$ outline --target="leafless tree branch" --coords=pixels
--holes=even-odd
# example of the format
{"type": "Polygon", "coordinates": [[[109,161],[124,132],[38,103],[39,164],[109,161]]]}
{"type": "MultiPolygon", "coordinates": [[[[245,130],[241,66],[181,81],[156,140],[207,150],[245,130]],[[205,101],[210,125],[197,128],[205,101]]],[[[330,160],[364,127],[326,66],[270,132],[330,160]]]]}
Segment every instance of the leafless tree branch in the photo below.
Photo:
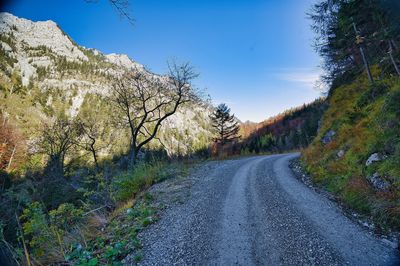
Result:
{"type": "Polygon", "coordinates": [[[182,104],[192,101],[197,98],[195,89],[193,89],[192,80],[198,76],[191,65],[187,63],[179,65],[175,63],[168,63],[168,75],[161,77],[157,76],[153,76],[140,70],[136,70],[125,74],[117,80],[112,90],[111,100],[123,115],[122,119],[126,121],[130,131],[131,137],[131,162],[134,162],[140,150],[153,139],[155,138],[162,124],[166,119],[174,114],[182,104]]]}
{"type": "MultiPolygon", "coordinates": [[[[126,18],[131,25],[134,25],[135,21],[130,11],[130,1],[128,0],[108,0],[108,1],[116,10],[120,16],[126,18]]],[[[84,0],[88,3],[97,3],[100,1],[98,0],[84,0]]]]}

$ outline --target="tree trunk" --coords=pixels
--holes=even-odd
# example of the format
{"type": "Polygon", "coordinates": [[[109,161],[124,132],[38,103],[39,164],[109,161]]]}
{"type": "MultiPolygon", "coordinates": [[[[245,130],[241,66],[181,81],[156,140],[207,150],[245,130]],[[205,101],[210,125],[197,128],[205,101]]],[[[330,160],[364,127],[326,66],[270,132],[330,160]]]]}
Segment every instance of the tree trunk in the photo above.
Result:
{"type": "Polygon", "coordinates": [[[96,152],[93,148],[92,151],[91,149],[92,153],[96,169],[100,169],[99,168],[97,157],[96,152]]]}
{"type": "Polygon", "coordinates": [[[398,48],[398,47],[393,39],[390,39],[389,41],[392,45],[392,46],[396,51],[398,48]]]}
{"type": "Polygon", "coordinates": [[[96,169],[98,170],[99,168],[97,157],[96,151],[94,145],[95,145],[95,141],[93,138],[92,141],[90,145],[90,147],[94,161],[96,169]]]}
{"type": "Polygon", "coordinates": [[[14,146],[12,153],[10,157],[8,165],[6,169],[7,169],[7,171],[10,169],[12,161],[16,151],[16,146],[14,146]]]}
{"type": "Polygon", "coordinates": [[[60,178],[64,177],[64,173],[63,156],[61,155],[51,155],[45,170],[45,175],[50,178],[60,178]]]}
{"type": "Polygon", "coordinates": [[[20,234],[20,238],[23,245],[24,252],[27,266],[31,266],[32,265],[31,262],[30,255],[26,244],[25,241],[23,233],[21,224],[20,223],[19,218],[17,214],[18,213],[15,213],[15,217],[17,222],[18,228],[20,234]]]}
{"type": "Polygon", "coordinates": [[[138,150],[135,144],[133,144],[130,149],[129,156],[129,167],[133,167],[136,163],[137,156],[139,151],[138,150]]]}
{"type": "Polygon", "coordinates": [[[368,62],[365,55],[364,50],[362,46],[360,46],[360,53],[361,53],[364,65],[367,72],[368,78],[371,84],[372,83],[374,82],[370,69],[368,62]]]}
{"type": "Polygon", "coordinates": [[[392,64],[393,64],[397,74],[400,76],[400,71],[399,67],[396,62],[393,56],[393,48],[392,41],[390,40],[388,41],[389,45],[389,55],[392,62],[392,64]]]}
{"type": "Polygon", "coordinates": [[[221,143],[217,143],[218,158],[223,158],[224,156],[224,146],[225,146],[223,142],[219,142],[221,143]]]}
{"type": "MultiPolygon", "coordinates": [[[[359,44],[359,49],[361,54],[364,66],[367,72],[368,78],[371,84],[372,83],[374,82],[370,69],[369,64],[366,57],[365,52],[362,45],[361,40],[359,44]]],[[[358,31],[354,22],[352,24],[356,35],[358,38],[358,31]]]]}

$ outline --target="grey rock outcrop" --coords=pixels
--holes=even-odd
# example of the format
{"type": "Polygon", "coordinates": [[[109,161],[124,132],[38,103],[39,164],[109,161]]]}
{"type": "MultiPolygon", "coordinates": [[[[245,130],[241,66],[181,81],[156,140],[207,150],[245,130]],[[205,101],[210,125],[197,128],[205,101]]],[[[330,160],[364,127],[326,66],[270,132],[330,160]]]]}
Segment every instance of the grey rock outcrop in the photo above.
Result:
{"type": "Polygon", "coordinates": [[[330,131],[327,131],[321,140],[323,144],[327,144],[331,142],[333,139],[333,138],[336,134],[337,133],[333,130],[328,130],[330,131]]]}

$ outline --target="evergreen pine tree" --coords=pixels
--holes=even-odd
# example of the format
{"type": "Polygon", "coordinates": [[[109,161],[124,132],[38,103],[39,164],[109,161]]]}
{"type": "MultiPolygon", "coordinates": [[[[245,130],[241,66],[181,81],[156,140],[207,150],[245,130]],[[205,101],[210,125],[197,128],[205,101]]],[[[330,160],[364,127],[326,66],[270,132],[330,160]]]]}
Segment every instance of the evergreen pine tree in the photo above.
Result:
{"type": "Polygon", "coordinates": [[[230,115],[230,108],[224,104],[220,104],[216,109],[211,115],[212,123],[213,128],[217,131],[217,135],[214,139],[214,141],[222,146],[239,138],[238,134],[239,130],[239,125],[234,115],[235,114],[230,115]]]}

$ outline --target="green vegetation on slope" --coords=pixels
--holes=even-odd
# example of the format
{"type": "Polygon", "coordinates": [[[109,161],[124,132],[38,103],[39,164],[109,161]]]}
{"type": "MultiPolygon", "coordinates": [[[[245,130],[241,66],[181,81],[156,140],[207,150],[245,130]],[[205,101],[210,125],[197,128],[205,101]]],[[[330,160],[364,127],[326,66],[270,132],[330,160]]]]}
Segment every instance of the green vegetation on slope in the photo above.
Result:
{"type": "Polygon", "coordinates": [[[372,84],[369,83],[366,77],[362,76],[351,83],[340,87],[334,90],[328,100],[329,107],[323,117],[323,122],[318,135],[314,142],[303,153],[303,159],[315,181],[337,195],[345,204],[365,214],[372,215],[377,223],[381,226],[389,226],[400,229],[400,194],[399,190],[400,182],[400,110],[399,106],[400,94],[400,80],[396,77],[383,79],[372,84]],[[368,178],[376,174],[385,182],[390,183],[390,188],[386,189],[375,188],[368,178]],[[381,159],[367,166],[366,162],[373,153],[378,153],[381,159]],[[329,131],[335,133],[330,142],[324,144],[323,139],[329,131]]]}
{"type": "Polygon", "coordinates": [[[157,210],[151,206],[152,198],[146,191],[153,184],[167,179],[186,175],[190,165],[179,162],[164,161],[156,157],[151,161],[143,161],[132,169],[121,170],[120,160],[112,161],[102,161],[98,168],[86,167],[81,166],[67,176],[56,179],[43,176],[40,172],[28,175],[18,180],[11,176],[11,182],[4,184],[4,189],[0,197],[2,205],[8,207],[0,209],[1,220],[0,227],[0,237],[1,245],[0,261],[15,264],[28,264],[28,260],[32,260],[34,265],[46,265],[60,263],[78,265],[121,265],[121,261],[129,254],[135,254],[134,259],[139,260],[141,256],[141,246],[137,236],[139,231],[157,219],[157,210]],[[7,260],[1,257],[1,254],[7,254],[7,260]]]}

